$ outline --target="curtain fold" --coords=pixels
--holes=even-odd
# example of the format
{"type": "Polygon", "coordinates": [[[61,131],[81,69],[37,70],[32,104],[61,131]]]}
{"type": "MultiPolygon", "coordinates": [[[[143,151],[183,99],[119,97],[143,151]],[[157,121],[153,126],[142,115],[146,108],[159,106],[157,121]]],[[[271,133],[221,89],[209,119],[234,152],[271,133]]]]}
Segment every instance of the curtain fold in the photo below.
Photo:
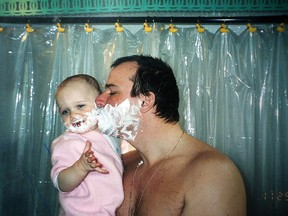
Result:
{"type": "MultiPolygon", "coordinates": [[[[271,213],[276,215],[281,213],[286,209],[287,213],[287,203],[280,202],[285,198],[287,202],[287,194],[282,192],[288,190],[287,180],[287,169],[284,162],[288,148],[287,144],[288,140],[288,129],[287,125],[288,115],[288,93],[287,83],[288,79],[287,71],[288,49],[286,39],[287,41],[287,33],[275,31],[270,33],[272,37],[271,55],[269,59],[268,74],[271,87],[267,93],[269,103],[266,109],[270,111],[267,118],[269,123],[265,128],[267,149],[269,149],[269,152],[265,151],[265,157],[266,164],[263,165],[268,169],[262,169],[264,174],[269,180],[270,193],[269,197],[273,197],[275,199],[274,206],[270,204],[271,208],[269,209],[271,213]],[[275,174],[271,176],[271,172],[275,174]]],[[[266,187],[262,189],[266,194],[266,187]]]]}
{"type": "MultiPolygon", "coordinates": [[[[179,94],[182,95],[188,94],[185,91],[186,75],[184,71],[185,64],[183,56],[184,54],[184,48],[183,44],[185,44],[186,40],[185,34],[187,29],[178,27],[170,23],[168,28],[162,31],[160,39],[159,50],[159,57],[163,60],[169,64],[174,72],[178,87],[179,87],[179,94]]],[[[179,106],[179,113],[185,113],[185,108],[187,105],[187,95],[183,97],[180,97],[179,106]]],[[[180,122],[185,122],[185,114],[180,115],[180,122]]]]}
{"type": "Polygon", "coordinates": [[[207,30],[204,30],[204,32],[200,32],[195,28],[188,29],[185,36],[186,40],[184,42],[184,49],[182,57],[182,63],[183,67],[180,73],[183,72],[182,78],[184,85],[183,89],[184,93],[184,118],[183,124],[187,131],[192,135],[206,142],[212,143],[210,126],[211,126],[210,117],[213,113],[210,108],[210,99],[209,78],[210,76],[208,68],[209,62],[209,50],[211,43],[212,36],[213,34],[207,30]]]}
{"type": "Polygon", "coordinates": [[[288,171],[285,166],[288,162],[286,155],[288,151],[288,77],[288,48],[287,31],[282,32],[272,25],[260,25],[255,32],[248,31],[245,26],[240,32],[237,25],[224,30],[213,25],[199,31],[199,26],[174,26],[172,30],[166,25],[154,23],[143,27],[120,26],[117,32],[114,26],[108,27],[90,23],[91,31],[85,31],[84,25],[74,24],[63,25],[64,31],[60,32],[56,26],[45,24],[32,25],[33,31],[27,32],[24,25],[16,24],[4,24],[4,31],[0,33],[0,99],[1,119],[0,152],[1,159],[0,186],[0,214],[4,216],[13,215],[57,215],[58,207],[58,193],[51,183],[50,176],[50,146],[52,141],[64,131],[54,98],[57,86],[62,80],[71,75],[81,73],[92,75],[98,80],[103,90],[112,62],[118,57],[134,54],[147,54],[161,58],[170,64],[175,73],[180,92],[180,123],[187,132],[213,146],[229,156],[238,167],[245,181],[248,203],[248,215],[288,215],[288,171]]]}
{"type": "Polygon", "coordinates": [[[227,32],[222,33],[220,27],[213,37],[209,63],[210,79],[209,87],[211,94],[213,116],[212,117],[212,135],[213,139],[212,144],[221,151],[232,156],[237,150],[238,145],[241,145],[242,140],[245,135],[243,131],[244,130],[243,119],[244,117],[241,112],[246,92],[248,89],[247,85],[242,81],[239,75],[237,48],[237,36],[234,32],[230,30],[227,32]],[[234,120],[238,124],[233,124],[234,120]]]}
{"type": "Polygon", "coordinates": [[[161,38],[161,33],[162,33],[164,29],[164,25],[163,24],[159,24],[154,22],[151,26],[147,23],[143,23],[144,27],[136,32],[135,35],[136,36],[138,45],[137,52],[146,55],[150,55],[155,57],[159,57],[159,50],[161,38]]]}

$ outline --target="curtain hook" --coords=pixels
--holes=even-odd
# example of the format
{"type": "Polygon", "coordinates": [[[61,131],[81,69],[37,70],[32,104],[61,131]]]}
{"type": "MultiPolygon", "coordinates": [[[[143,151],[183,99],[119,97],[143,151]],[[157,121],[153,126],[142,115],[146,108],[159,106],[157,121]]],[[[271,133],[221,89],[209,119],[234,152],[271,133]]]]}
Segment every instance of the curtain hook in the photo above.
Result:
{"type": "Polygon", "coordinates": [[[251,17],[250,15],[248,19],[247,30],[250,32],[256,32],[257,28],[253,26],[251,21],[251,17]]]}
{"type": "Polygon", "coordinates": [[[200,24],[200,16],[198,16],[197,23],[200,24]]]}

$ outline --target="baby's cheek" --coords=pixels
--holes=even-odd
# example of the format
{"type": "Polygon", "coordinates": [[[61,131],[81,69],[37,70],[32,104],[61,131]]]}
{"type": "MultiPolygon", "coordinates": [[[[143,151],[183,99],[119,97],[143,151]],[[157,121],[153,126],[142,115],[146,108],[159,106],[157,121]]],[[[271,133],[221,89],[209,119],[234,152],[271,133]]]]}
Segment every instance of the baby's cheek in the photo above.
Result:
{"type": "Polygon", "coordinates": [[[66,119],[62,119],[65,126],[65,127],[69,127],[71,124],[69,123],[71,122],[66,119]]]}

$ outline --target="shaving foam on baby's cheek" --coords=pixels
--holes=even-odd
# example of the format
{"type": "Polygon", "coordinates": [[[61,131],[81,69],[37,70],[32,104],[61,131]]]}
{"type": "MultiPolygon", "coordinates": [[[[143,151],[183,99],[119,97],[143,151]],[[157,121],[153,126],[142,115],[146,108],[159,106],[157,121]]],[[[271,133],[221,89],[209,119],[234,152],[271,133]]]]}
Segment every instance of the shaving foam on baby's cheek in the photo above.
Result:
{"type": "Polygon", "coordinates": [[[86,133],[95,129],[96,125],[98,121],[97,115],[97,111],[93,109],[91,112],[89,112],[85,113],[85,117],[81,116],[82,115],[75,116],[76,120],[73,121],[72,124],[67,125],[66,123],[65,125],[66,127],[70,132],[75,133],[86,133]]]}
{"type": "Polygon", "coordinates": [[[139,123],[140,111],[139,113],[140,107],[140,99],[136,104],[131,102],[128,98],[120,104],[113,107],[113,106],[107,104],[104,108],[97,108],[98,116],[98,127],[103,133],[123,139],[128,140],[134,140],[137,134],[139,123]]]}

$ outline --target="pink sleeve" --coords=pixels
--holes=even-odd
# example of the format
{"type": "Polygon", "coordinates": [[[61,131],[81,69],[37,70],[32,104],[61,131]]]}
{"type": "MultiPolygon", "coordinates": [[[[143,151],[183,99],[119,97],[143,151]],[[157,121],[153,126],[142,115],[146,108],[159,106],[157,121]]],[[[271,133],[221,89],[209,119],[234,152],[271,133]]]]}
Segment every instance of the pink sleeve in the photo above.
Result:
{"type": "Polygon", "coordinates": [[[70,136],[66,134],[65,136],[62,135],[53,141],[51,148],[51,160],[52,164],[51,175],[51,180],[52,180],[55,187],[59,190],[57,180],[58,174],[64,169],[71,166],[79,159],[79,155],[81,155],[84,150],[85,146],[85,142],[83,140],[83,145],[81,141],[82,140],[68,139],[70,136]]]}

